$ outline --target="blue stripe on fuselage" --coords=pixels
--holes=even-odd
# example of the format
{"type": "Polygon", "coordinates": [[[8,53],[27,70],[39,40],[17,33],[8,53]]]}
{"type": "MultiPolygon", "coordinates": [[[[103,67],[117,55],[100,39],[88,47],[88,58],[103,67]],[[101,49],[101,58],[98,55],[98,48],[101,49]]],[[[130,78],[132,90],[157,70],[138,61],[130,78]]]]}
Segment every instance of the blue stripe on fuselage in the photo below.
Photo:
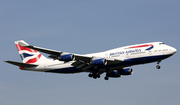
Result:
{"type": "Polygon", "coordinates": [[[111,65],[107,65],[107,67],[120,66],[124,67],[136,65],[141,64],[149,63],[153,62],[157,62],[157,61],[165,59],[173,55],[171,54],[169,55],[165,55],[151,56],[144,57],[138,58],[126,59],[122,62],[118,64],[111,65]]]}
{"type": "Polygon", "coordinates": [[[145,50],[150,50],[155,47],[153,46],[150,47],[145,50]]]}

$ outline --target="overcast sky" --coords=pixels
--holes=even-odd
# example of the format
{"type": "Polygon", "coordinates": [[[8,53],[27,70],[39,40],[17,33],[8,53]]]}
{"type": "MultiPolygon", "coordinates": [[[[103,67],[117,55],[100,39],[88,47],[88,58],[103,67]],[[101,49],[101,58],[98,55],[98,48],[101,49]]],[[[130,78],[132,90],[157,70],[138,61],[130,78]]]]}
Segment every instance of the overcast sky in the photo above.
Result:
{"type": "Polygon", "coordinates": [[[129,76],[124,76],[120,78],[110,78],[108,82],[104,80],[104,73],[100,79],[93,79],[88,77],[88,73],[72,74],[67,75],[63,74],[47,73],[27,71],[21,71],[18,67],[2,62],[5,60],[21,61],[20,57],[14,44],[14,41],[19,40],[23,40],[32,45],[56,50],[81,54],[93,53],[107,50],[123,46],[148,42],[162,41],[168,45],[175,47],[178,51],[180,47],[179,41],[180,37],[180,1],[178,0],[96,0],[38,0],[34,1],[30,0],[0,0],[0,46],[1,50],[0,75],[0,105],[82,105],[113,105],[117,104],[126,105],[180,105],[180,87],[179,52],[167,59],[161,62],[161,70],[156,69],[156,63],[133,66],[134,74],[129,76]]]}

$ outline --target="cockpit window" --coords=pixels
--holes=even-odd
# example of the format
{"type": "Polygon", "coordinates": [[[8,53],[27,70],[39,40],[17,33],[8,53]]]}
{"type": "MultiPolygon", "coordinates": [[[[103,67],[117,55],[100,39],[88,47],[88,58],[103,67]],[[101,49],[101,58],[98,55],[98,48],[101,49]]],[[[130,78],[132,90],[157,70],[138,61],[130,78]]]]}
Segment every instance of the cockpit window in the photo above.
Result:
{"type": "Polygon", "coordinates": [[[159,45],[164,45],[166,43],[159,43],[159,45]]]}

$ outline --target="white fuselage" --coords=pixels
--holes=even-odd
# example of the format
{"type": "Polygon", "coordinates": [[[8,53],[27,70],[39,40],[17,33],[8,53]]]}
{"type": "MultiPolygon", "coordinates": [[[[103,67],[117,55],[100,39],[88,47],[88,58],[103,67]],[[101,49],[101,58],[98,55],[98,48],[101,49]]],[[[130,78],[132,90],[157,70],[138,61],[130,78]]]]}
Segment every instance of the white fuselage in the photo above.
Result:
{"type": "MultiPolygon", "coordinates": [[[[84,55],[86,56],[93,57],[97,57],[110,59],[112,58],[114,59],[123,61],[122,63],[116,64],[108,64],[100,67],[100,70],[105,71],[106,69],[107,68],[112,69],[116,69],[124,67],[147,63],[159,61],[169,57],[174,54],[177,50],[176,49],[161,42],[151,42],[153,43],[148,43],[132,45],[118,48],[110,50],[103,52],[88,54],[84,55]]],[[[25,70],[39,71],[48,72],[68,73],[84,72],[81,70],[83,69],[79,69],[71,65],[75,62],[73,61],[68,62],[64,62],[57,60],[49,59],[49,61],[43,62],[40,63],[39,66],[35,67],[23,68],[25,70]]]]}

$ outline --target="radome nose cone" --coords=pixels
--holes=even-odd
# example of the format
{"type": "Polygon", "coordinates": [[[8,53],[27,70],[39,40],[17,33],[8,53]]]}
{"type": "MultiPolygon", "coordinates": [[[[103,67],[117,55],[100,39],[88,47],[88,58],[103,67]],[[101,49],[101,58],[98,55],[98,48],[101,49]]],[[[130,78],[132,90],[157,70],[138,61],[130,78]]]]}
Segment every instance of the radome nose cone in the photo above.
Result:
{"type": "Polygon", "coordinates": [[[175,49],[175,54],[177,51],[177,49],[175,49]]]}
{"type": "Polygon", "coordinates": [[[177,51],[177,49],[173,48],[173,53],[174,55],[177,51]]]}

